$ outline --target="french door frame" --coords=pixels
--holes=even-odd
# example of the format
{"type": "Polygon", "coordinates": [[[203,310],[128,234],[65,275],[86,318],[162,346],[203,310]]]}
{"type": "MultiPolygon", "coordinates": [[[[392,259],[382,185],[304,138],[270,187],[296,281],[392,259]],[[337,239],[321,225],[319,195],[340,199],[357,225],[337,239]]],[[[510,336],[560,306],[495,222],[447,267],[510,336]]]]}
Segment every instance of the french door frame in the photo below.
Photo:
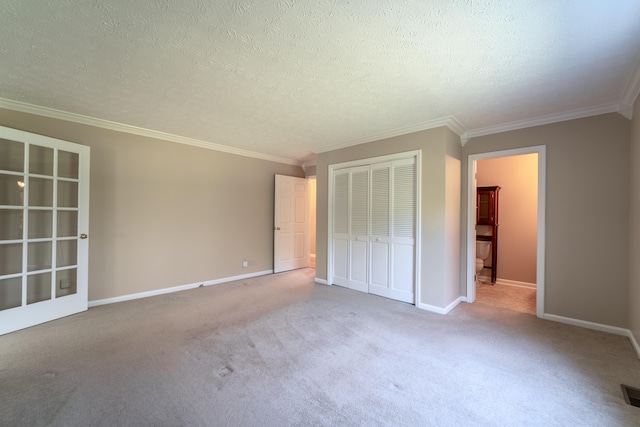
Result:
{"type": "Polygon", "coordinates": [[[422,176],[422,150],[411,151],[364,159],[328,165],[328,224],[327,228],[328,232],[327,239],[327,284],[332,285],[334,271],[333,270],[333,254],[334,250],[333,245],[334,223],[334,171],[341,169],[362,166],[368,166],[376,163],[380,163],[411,158],[415,158],[416,166],[416,180],[415,184],[416,200],[416,211],[414,263],[414,299],[413,304],[417,305],[420,300],[421,278],[421,198],[422,192],[421,188],[422,176]]]}

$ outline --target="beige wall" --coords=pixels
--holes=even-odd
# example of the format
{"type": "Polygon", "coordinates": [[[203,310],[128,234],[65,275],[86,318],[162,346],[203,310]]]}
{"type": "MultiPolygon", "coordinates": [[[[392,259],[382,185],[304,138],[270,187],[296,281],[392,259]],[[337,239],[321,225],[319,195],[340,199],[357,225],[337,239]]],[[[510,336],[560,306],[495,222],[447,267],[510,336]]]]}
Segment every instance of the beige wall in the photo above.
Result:
{"type": "Polygon", "coordinates": [[[460,197],[459,174],[461,150],[459,139],[452,131],[444,127],[396,137],[319,154],[317,160],[317,251],[317,277],[323,279],[327,278],[328,165],[416,150],[422,150],[422,203],[421,207],[422,223],[421,237],[422,241],[421,299],[418,303],[443,308],[459,297],[459,229],[460,221],[458,205],[460,197]]]}
{"type": "Polygon", "coordinates": [[[235,155],[5,110],[0,110],[0,125],[91,146],[91,180],[89,266],[89,301],[269,270],[273,269],[273,220],[274,174],[304,176],[302,169],[298,167],[235,155]],[[242,259],[249,261],[249,268],[242,268],[242,259]]]}
{"type": "Polygon", "coordinates": [[[640,343],[640,97],[638,97],[635,103],[632,123],[631,128],[631,161],[630,214],[630,249],[629,254],[630,268],[629,323],[629,327],[634,335],[636,342],[640,343]]]}
{"type": "MultiPolygon", "coordinates": [[[[545,313],[625,328],[628,322],[629,272],[628,242],[629,224],[629,160],[630,122],[621,115],[614,113],[474,138],[463,147],[462,190],[464,195],[462,211],[466,213],[467,177],[467,155],[546,144],[546,234],[545,313]]],[[[462,269],[466,267],[466,253],[462,251],[464,262],[462,269]]],[[[466,294],[466,282],[460,288],[466,294]]],[[[462,235],[466,237],[465,223],[462,235]]]]}
{"type": "Polygon", "coordinates": [[[500,186],[499,199],[499,222],[497,264],[497,278],[505,280],[536,284],[537,217],[537,203],[538,169],[537,154],[522,155],[483,160],[477,161],[477,186],[500,186]]]}

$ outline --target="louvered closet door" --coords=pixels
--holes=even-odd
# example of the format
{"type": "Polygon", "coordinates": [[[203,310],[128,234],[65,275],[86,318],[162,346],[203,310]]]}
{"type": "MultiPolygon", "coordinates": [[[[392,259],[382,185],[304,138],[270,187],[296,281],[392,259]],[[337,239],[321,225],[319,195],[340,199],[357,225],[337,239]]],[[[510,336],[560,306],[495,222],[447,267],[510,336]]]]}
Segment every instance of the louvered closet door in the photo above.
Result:
{"type": "Polygon", "coordinates": [[[371,238],[370,251],[371,255],[370,264],[370,283],[369,292],[378,295],[387,296],[390,280],[391,229],[391,177],[392,163],[387,163],[371,165],[371,238]]]}
{"type": "Polygon", "coordinates": [[[333,241],[332,266],[333,274],[332,283],[340,286],[349,287],[349,282],[349,201],[350,175],[348,170],[344,171],[337,171],[334,176],[333,189],[333,241]]]}
{"type": "Polygon", "coordinates": [[[349,288],[365,292],[368,292],[368,264],[369,242],[369,166],[352,168],[350,172],[351,177],[350,206],[350,242],[349,265],[349,288]]]}
{"type": "Polygon", "coordinates": [[[405,160],[393,161],[392,186],[393,191],[392,206],[391,256],[390,270],[391,280],[387,296],[393,299],[413,303],[414,299],[415,277],[415,245],[416,223],[416,167],[415,158],[405,160]]]}
{"type": "Polygon", "coordinates": [[[402,301],[414,303],[415,273],[416,195],[416,168],[415,157],[335,171],[333,189],[333,272],[332,283],[402,301]]]}

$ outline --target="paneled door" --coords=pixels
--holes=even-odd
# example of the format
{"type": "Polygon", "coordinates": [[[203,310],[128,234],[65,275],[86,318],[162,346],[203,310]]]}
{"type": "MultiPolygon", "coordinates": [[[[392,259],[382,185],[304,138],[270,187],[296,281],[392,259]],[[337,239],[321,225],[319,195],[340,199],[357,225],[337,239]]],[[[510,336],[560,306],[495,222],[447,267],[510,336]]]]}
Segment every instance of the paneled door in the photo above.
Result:
{"type": "Polygon", "coordinates": [[[0,126],[0,335],[87,310],[88,300],[88,245],[89,169],[90,147],[7,128],[0,126]]]}
{"type": "Polygon", "coordinates": [[[280,175],[275,175],[275,197],[274,204],[275,208],[274,217],[274,273],[276,273],[309,266],[309,218],[308,181],[303,178],[280,175]]]}

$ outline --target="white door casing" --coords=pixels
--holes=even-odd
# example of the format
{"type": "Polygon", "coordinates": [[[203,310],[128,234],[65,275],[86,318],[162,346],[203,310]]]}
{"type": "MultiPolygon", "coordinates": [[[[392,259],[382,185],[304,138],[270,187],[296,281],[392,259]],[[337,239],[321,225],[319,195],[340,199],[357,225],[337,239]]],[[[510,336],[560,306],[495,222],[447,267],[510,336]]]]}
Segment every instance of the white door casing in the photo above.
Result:
{"type": "Polygon", "coordinates": [[[90,147],[3,127],[0,128],[0,335],[87,310],[88,303],[88,263],[89,179],[90,147]]]}
{"type": "Polygon", "coordinates": [[[538,172],[537,229],[537,256],[536,279],[536,316],[542,318],[545,314],[544,300],[545,290],[545,253],[546,205],[546,145],[528,147],[469,155],[468,160],[468,183],[467,206],[467,294],[463,301],[471,303],[475,301],[475,245],[476,233],[475,229],[476,215],[476,192],[477,188],[475,176],[477,161],[482,160],[536,153],[538,158],[538,172]]]}
{"type": "Polygon", "coordinates": [[[307,179],[281,175],[275,175],[274,226],[274,273],[276,273],[309,266],[309,207],[308,184],[307,179]]]}

